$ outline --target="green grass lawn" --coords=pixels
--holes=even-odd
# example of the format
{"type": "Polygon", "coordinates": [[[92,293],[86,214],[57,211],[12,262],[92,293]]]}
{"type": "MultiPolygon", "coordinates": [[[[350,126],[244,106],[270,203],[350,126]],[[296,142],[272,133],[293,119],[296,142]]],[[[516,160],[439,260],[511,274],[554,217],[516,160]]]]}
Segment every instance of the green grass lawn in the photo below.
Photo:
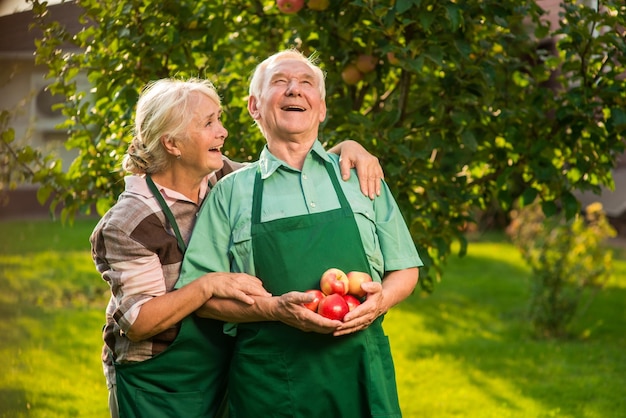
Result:
{"type": "Polygon", "coordinates": [[[106,399],[107,393],[100,361],[101,333],[107,297],[108,286],[99,277],[90,258],[88,236],[95,223],[91,221],[76,221],[75,227],[64,227],[57,223],[43,221],[0,223],[0,350],[0,357],[4,360],[0,371],[0,416],[9,418],[26,417],[107,417],[106,399]]]}
{"type": "MultiPolygon", "coordinates": [[[[468,257],[450,259],[442,280],[431,295],[416,294],[390,312],[385,321],[394,354],[402,408],[405,418],[429,417],[626,417],[626,257],[615,263],[615,272],[607,288],[595,298],[584,315],[576,318],[573,328],[576,337],[566,341],[540,341],[531,338],[524,319],[529,271],[513,246],[496,239],[470,243],[468,257]]],[[[47,221],[0,222],[0,355],[3,360],[0,370],[0,417],[107,417],[106,390],[100,364],[101,330],[108,288],[95,271],[88,250],[88,237],[95,220],[78,220],[73,227],[47,221]]]]}
{"type": "Polygon", "coordinates": [[[530,338],[525,318],[525,305],[528,293],[527,282],[530,273],[514,247],[505,243],[482,242],[470,244],[469,255],[463,258],[450,260],[442,281],[430,297],[413,297],[390,312],[386,321],[396,362],[401,403],[405,417],[626,417],[626,311],[623,304],[626,299],[626,262],[617,261],[614,274],[606,289],[595,298],[584,316],[578,317],[572,326],[578,337],[567,341],[540,341],[530,338]]]}

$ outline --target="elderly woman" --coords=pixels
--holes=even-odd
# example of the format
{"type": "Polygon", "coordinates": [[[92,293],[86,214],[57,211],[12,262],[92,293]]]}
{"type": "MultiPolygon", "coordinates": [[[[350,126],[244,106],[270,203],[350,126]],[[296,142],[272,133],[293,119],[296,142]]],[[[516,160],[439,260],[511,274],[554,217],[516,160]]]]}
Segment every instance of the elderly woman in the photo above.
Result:
{"type": "MultiPolygon", "coordinates": [[[[134,138],[123,161],[123,169],[132,174],[125,178],[125,189],[118,201],[97,224],[91,236],[92,255],[98,271],[111,287],[111,296],[106,312],[104,332],[103,364],[109,390],[109,404],[112,416],[139,417],[169,416],[174,417],[211,417],[216,415],[225,392],[225,382],[234,339],[223,334],[223,322],[190,315],[213,297],[238,301],[244,304],[255,304],[253,297],[269,296],[259,279],[244,273],[209,273],[184,283],[178,280],[181,265],[200,205],[218,179],[242,166],[225,158],[220,151],[228,134],[221,122],[221,102],[211,82],[194,79],[188,81],[165,79],[150,84],[142,93],[137,106],[134,138]]],[[[382,173],[378,161],[357,144],[350,141],[344,149],[344,166],[347,173],[353,163],[361,168],[363,190],[370,195],[378,191],[377,179],[382,173]]]]}

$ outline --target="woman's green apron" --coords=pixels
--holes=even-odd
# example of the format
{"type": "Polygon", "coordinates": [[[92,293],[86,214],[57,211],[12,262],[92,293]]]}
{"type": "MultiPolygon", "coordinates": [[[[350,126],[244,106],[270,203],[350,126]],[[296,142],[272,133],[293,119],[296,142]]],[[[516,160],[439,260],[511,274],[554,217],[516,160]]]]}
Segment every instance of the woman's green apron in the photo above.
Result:
{"type": "MultiPolygon", "coordinates": [[[[223,322],[199,318],[193,314],[182,320],[179,333],[174,342],[163,352],[150,359],[140,362],[116,364],[117,395],[120,418],[136,417],[211,418],[222,415],[228,369],[232,351],[233,338],[223,334],[223,322]]],[[[172,214],[151,179],[147,176],[148,184],[161,206],[177,236],[180,249],[184,253],[185,247],[172,214]]],[[[185,284],[179,280],[176,287],[181,287],[185,284]]]]}
{"type": "MultiPolygon", "coordinates": [[[[271,417],[400,417],[393,365],[388,340],[382,330],[382,316],[366,330],[347,336],[337,337],[315,333],[306,333],[278,322],[264,322],[238,325],[236,348],[232,364],[229,384],[230,416],[234,418],[271,417]]],[[[354,270],[370,272],[370,268],[364,251],[356,221],[331,164],[325,163],[341,205],[339,209],[316,214],[299,216],[260,223],[263,183],[258,172],[255,182],[252,215],[252,245],[257,275],[272,294],[277,295],[290,291],[319,288],[319,279],[326,268],[337,267],[347,272],[354,270]]]]}

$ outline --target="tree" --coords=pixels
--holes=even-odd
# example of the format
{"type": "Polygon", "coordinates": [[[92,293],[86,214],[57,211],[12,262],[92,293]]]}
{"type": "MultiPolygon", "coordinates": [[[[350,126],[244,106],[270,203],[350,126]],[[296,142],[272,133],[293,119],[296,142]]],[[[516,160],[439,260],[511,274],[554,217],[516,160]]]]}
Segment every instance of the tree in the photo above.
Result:
{"type": "Polygon", "coordinates": [[[518,199],[527,204],[539,198],[547,216],[563,209],[570,218],[580,210],[573,190],[599,190],[601,185],[612,185],[611,171],[617,154],[622,153],[626,121],[625,42],[620,30],[625,26],[626,8],[621,0],[605,1],[600,12],[565,0],[563,18],[567,25],[551,33],[536,2],[527,0],[482,1],[354,0],[319,2],[317,10],[307,7],[294,14],[282,14],[271,0],[217,2],[132,0],[122,2],[78,1],[92,25],[73,37],[56,23],[46,20],[46,4],[31,0],[44,36],[37,42],[37,62],[48,65],[53,91],[68,98],[63,110],[67,118],[68,146],[81,151],[65,175],[48,176],[47,166],[38,166],[32,179],[41,184],[40,200],[62,205],[65,218],[96,204],[99,213],[111,206],[122,187],[119,163],[131,136],[133,109],[140,90],[146,82],[163,77],[207,77],[217,85],[226,108],[225,123],[230,133],[224,152],[238,160],[255,160],[264,142],[246,112],[247,78],[257,63],[275,51],[294,46],[308,53],[316,52],[327,75],[328,116],[320,138],[329,145],[347,137],[358,140],[379,157],[384,166],[387,180],[398,201],[427,265],[422,284],[430,289],[455,241],[461,242],[461,255],[466,251],[464,228],[477,219],[476,211],[494,207],[506,213],[518,199]],[[355,85],[342,81],[342,70],[363,54],[375,57],[373,70],[363,69],[355,85]],[[559,36],[554,54],[549,54],[537,44],[551,36],[559,36]],[[63,52],[62,43],[72,43],[83,51],[78,53],[63,52]],[[90,91],[80,88],[80,76],[88,78],[90,91]]]}

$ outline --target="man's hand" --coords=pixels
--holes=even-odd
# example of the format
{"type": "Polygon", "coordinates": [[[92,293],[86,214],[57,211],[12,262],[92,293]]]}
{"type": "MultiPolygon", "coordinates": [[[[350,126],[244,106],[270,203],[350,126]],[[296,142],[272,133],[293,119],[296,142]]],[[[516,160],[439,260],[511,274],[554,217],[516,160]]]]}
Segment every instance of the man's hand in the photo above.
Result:
{"type": "Polygon", "coordinates": [[[302,306],[303,303],[311,302],[314,299],[312,295],[302,292],[292,291],[277,297],[274,313],[275,319],[288,325],[306,332],[314,332],[324,334],[329,334],[335,332],[342,323],[341,321],[328,319],[302,306]]]}
{"type": "Polygon", "coordinates": [[[366,300],[345,316],[343,322],[334,333],[335,336],[347,335],[365,329],[377,318],[385,313],[384,300],[381,283],[375,282],[362,283],[362,287],[367,293],[366,300]]]}

